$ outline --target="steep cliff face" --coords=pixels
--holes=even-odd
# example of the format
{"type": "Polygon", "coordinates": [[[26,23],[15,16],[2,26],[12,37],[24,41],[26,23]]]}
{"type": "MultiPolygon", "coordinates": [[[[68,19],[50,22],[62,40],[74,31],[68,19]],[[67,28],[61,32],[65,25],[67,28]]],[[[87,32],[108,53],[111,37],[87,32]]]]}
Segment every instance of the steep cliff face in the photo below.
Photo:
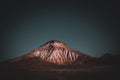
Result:
{"type": "Polygon", "coordinates": [[[43,61],[52,63],[60,65],[65,64],[71,64],[76,62],[76,60],[77,62],[79,58],[81,64],[83,62],[81,61],[88,57],[91,57],[89,56],[88,56],[80,52],[70,48],[64,43],[60,41],[56,40],[51,40],[53,41],[50,41],[46,43],[38,48],[27,54],[15,59],[12,60],[14,61],[18,61],[24,59],[36,57],[43,61]]]}

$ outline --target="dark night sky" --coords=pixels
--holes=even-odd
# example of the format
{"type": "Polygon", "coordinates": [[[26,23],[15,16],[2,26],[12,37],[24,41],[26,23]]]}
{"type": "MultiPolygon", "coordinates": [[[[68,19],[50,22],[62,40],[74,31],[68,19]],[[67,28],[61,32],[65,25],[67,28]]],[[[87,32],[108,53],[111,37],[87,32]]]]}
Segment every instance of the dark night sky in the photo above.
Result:
{"type": "Polygon", "coordinates": [[[0,51],[0,60],[5,60],[11,58],[17,57],[27,53],[28,52],[38,47],[46,42],[50,40],[60,40],[67,44],[68,46],[72,48],[80,51],[92,56],[96,56],[98,57],[106,53],[119,54],[120,52],[120,41],[120,35],[119,37],[120,31],[119,27],[120,25],[120,9],[119,2],[115,0],[109,1],[103,0],[96,0],[92,1],[90,0],[87,2],[79,2],[74,0],[70,1],[50,1],[52,0],[37,2],[28,0],[21,1],[17,0],[17,2],[9,0],[7,3],[7,1],[2,3],[2,5],[0,15],[0,29],[0,37],[1,35],[0,44],[1,44],[0,51]]]}

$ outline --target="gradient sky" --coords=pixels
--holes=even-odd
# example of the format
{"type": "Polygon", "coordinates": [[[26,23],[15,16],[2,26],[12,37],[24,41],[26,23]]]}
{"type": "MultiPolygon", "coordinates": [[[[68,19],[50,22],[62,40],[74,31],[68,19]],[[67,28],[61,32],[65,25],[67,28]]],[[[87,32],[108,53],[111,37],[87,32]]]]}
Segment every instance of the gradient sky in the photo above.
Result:
{"type": "Polygon", "coordinates": [[[115,0],[110,1],[106,1],[104,0],[104,2],[101,0],[96,2],[94,1],[87,2],[69,1],[64,2],[60,1],[48,1],[36,2],[31,0],[29,1],[23,0],[25,1],[20,1],[14,2],[10,1],[3,3],[3,5],[1,9],[1,30],[0,28],[1,35],[0,33],[1,38],[0,43],[1,43],[0,52],[0,60],[8,60],[6,59],[17,57],[27,53],[31,51],[50,40],[60,40],[67,44],[70,47],[77,50],[89,55],[98,57],[101,56],[106,53],[116,54],[120,54],[120,47],[119,49],[120,41],[120,35],[119,37],[120,31],[119,27],[120,25],[120,11],[120,7],[117,1],[116,3],[115,0]]]}

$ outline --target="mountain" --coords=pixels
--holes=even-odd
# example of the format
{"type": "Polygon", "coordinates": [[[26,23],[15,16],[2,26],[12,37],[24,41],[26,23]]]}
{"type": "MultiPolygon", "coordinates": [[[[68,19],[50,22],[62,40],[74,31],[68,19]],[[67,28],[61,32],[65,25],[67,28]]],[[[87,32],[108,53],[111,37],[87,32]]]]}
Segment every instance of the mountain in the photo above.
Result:
{"type": "Polygon", "coordinates": [[[40,79],[47,80],[87,80],[120,80],[119,73],[120,75],[120,65],[117,64],[120,64],[120,56],[116,55],[106,54],[102,56],[99,58],[92,57],[81,52],[73,49],[69,47],[64,43],[61,41],[55,40],[51,40],[53,41],[49,41],[36,49],[22,56],[16,58],[10,59],[4,62],[1,62],[0,65],[0,79],[7,80],[42,80],[40,79]]]}
{"type": "Polygon", "coordinates": [[[96,62],[98,63],[96,64],[109,65],[120,65],[120,55],[115,55],[108,53],[107,53],[102,56],[98,58],[97,58],[96,62]]]}
{"type": "Polygon", "coordinates": [[[87,62],[89,60],[94,58],[83,53],[68,47],[66,44],[61,41],[56,40],[52,40],[50,41],[49,41],[38,48],[24,55],[14,59],[8,61],[11,62],[17,62],[24,61],[29,59],[29,60],[28,64],[29,63],[33,61],[33,58],[37,60],[36,62],[42,62],[46,63],[45,62],[58,65],[78,64],[83,64],[87,62]]]}

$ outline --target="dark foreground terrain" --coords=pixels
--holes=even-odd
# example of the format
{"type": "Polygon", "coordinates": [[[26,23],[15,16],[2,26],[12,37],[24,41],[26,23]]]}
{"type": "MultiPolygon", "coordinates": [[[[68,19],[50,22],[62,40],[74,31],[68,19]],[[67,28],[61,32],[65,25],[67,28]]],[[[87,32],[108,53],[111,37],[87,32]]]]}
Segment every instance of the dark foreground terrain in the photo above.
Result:
{"type": "Polygon", "coordinates": [[[88,60],[90,61],[86,64],[81,64],[63,65],[58,65],[47,62],[44,62],[35,57],[36,58],[31,58],[20,60],[21,61],[11,62],[14,60],[10,60],[0,63],[0,80],[120,80],[120,55],[115,55],[115,56],[108,54],[105,55],[99,58],[92,60],[88,60]]]}
{"type": "Polygon", "coordinates": [[[90,66],[92,65],[86,66],[62,66],[50,68],[49,66],[47,67],[42,67],[38,66],[40,67],[33,66],[33,68],[29,69],[30,67],[27,68],[27,67],[22,68],[15,65],[9,64],[5,64],[1,66],[0,67],[0,80],[120,80],[120,66],[114,66],[110,65],[108,66],[98,65],[90,66]]]}

